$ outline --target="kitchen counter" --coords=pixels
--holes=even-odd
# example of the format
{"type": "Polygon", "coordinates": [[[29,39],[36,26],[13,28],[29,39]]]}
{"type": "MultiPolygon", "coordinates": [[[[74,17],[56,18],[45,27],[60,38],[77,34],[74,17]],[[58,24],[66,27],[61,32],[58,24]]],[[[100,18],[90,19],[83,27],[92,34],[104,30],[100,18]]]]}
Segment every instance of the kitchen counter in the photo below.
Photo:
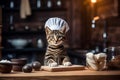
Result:
{"type": "Polygon", "coordinates": [[[16,72],[12,72],[9,74],[4,74],[0,73],[0,80],[17,80],[15,79],[20,80],[119,80],[120,78],[120,71],[96,71],[84,70],[81,70],[77,71],[69,71],[55,72],[39,71],[34,71],[31,73],[16,72]]]}

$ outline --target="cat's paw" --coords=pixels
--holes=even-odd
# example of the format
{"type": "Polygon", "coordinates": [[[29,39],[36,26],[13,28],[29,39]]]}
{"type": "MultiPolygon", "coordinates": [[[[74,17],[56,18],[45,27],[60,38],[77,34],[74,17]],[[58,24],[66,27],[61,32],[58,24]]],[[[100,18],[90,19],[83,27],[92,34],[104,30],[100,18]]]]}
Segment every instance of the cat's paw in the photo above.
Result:
{"type": "Polygon", "coordinates": [[[70,62],[64,62],[63,65],[66,66],[71,66],[73,64],[70,62]]]}
{"type": "Polygon", "coordinates": [[[50,62],[49,67],[57,67],[58,66],[56,62],[52,63],[51,64],[50,62]]]}

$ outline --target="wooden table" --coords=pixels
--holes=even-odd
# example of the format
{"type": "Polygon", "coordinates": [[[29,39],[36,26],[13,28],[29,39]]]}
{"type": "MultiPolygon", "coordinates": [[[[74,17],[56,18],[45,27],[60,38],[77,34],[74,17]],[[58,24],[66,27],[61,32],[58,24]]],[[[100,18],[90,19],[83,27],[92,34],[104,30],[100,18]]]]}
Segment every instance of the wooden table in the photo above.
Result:
{"type": "Polygon", "coordinates": [[[69,71],[55,72],[39,71],[34,71],[31,73],[15,72],[13,72],[9,74],[4,74],[0,73],[0,80],[120,80],[120,71],[95,71],[85,70],[82,70],[78,71],[69,71]]]}

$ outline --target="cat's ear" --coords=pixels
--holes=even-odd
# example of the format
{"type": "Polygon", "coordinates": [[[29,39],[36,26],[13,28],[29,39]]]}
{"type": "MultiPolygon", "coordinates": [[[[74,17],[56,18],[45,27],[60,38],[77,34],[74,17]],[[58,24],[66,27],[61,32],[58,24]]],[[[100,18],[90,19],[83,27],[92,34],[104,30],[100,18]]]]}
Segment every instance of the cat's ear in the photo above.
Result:
{"type": "Polygon", "coordinates": [[[46,27],[45,30],[46,34],[49,34],[53,31],[48,27],[46,27]]]}
{"type": "Polygon", "coordinates": [[[61,33],[65,33],[66,31],[66,27],[65,26],[61,26],[63,27],[59,30],[61,33]]]}

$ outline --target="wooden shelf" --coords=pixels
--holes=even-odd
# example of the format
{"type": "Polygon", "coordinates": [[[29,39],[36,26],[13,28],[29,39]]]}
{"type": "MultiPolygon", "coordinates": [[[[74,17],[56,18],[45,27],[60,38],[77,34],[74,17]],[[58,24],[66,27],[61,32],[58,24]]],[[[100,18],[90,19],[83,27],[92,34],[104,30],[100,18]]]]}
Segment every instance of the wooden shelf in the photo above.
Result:
{"type": "Polygon", "coordinates": [[[3,48],[3,51],[6,52],[36,52],[40,51],[41,52],[45,52],[46,49],[44,48],[28,48],[20,49],[10,48],[6,49],[8,48],[3,48]]]}
{"type": "Polygon", "coordinates": [[[68,9],[64,8],[32,8],[33,11],[46,11],[44,12],[49,11],[66,11],[68,9]]]}
{"type": "Polygon", "coordinates": [[[19,35],[24,34],[41,34],[45,35],[45,31],[43,30],[39,30],[37,31],[3,31],[3,35],[14,35],[12,34],[16,35],[21,34],[19,35]]]}
{"type": "MultiPolygon", "coordinates": [[[[44,12],[49,11],[66,11],[68,9],[59,7],[55,7],[53,8],[32,8],[32,11],[41,11],[43,12],[46,11],[44,12]]],[[[9,8],[5,8],[4,10],[9,12],[13,12],[13,11],[17,12],[21,9],[19,8],[11,8],[13,9],[9,8]]]]}

